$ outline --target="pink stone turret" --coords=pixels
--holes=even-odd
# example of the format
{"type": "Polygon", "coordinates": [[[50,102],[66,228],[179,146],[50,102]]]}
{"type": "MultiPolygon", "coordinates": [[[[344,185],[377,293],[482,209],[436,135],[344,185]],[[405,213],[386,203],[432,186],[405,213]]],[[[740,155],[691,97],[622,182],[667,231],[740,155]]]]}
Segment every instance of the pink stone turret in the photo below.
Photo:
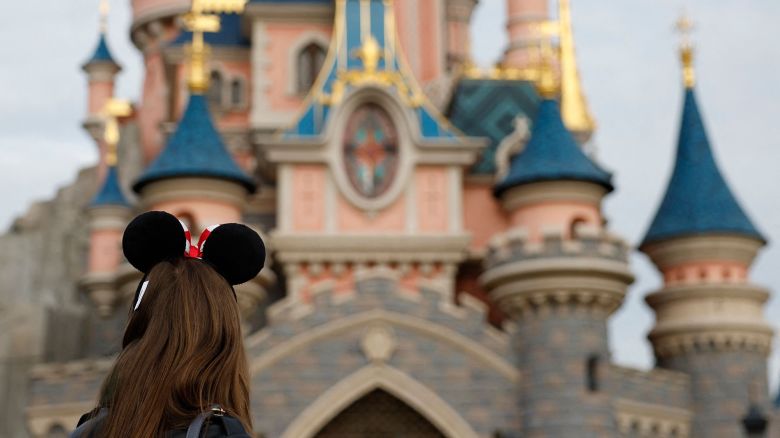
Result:
{"type": "Polygon", "coordinates": [[[539,61],[539,49],[541,39],[545,37],[539,24],[549,19],[549,6],[547,0],[506,0],[507,10],[507,27],[509,43],[505,55],[503,63],[506,67],[521,68],[534,67],[539,61]]]}
{"type": "Polygon", "coordinates": [[[474,9],[477,4],[477,0],[449,0],[447,3],[446,17],[447,21],[447,68],[451,69],[456,66],[461,65],[470,61],[470,30],[469,25],[474,9]]]}

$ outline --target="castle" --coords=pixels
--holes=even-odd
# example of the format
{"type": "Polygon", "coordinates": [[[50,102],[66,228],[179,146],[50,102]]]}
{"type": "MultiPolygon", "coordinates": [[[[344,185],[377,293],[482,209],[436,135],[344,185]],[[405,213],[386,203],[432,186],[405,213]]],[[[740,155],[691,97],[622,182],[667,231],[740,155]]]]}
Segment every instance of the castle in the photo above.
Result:
{"type": "Polygon", "coordinates": [[[0,312],[0,437],[64,437],[94,404],[98,388],[115,355],[139,274],[123,260],[120,243],[124,227],[137,212],[162,209],[177,215],[195,233],[214,223],[244,222],[262,233],[271,255],[257,279],[237,287],[252,377],[252,411],[256,436],[271,438],[382,437],[718,437],[767,436],[778,420],[768,394],[767,361],[773,334],[762,313],[770,292],[751,283],[747,271],[766,242],[722,177],[696,100],[692,45],[684,40],[681,49],[684,102],[674,169],[662,202],[639,248],[656,264],[664,286],[646,297],[657,319],[649,336],[658,366],[648,372],[611,363],[606,322],[621,305],[633,276],[627,260],[632,248],[607,228],[601,202],[613,190],[612,175],[586,149],[594,128],[577,72],[569,0],[507,0],[509,45],[499,67],[484,73],[470,63],[468,28],[476,0],[133,0],[132,40],[143,55],[145,74],[141,102],[130,104],[113,96],[120,65],[112,55],[103,30],[93,55],[83,66],[90,86],[84,127],[94,139],[101,158],[51,201],[34,205],[0,240],[0,278],[4,303],[13,303],[14,313],[0,312]]]}

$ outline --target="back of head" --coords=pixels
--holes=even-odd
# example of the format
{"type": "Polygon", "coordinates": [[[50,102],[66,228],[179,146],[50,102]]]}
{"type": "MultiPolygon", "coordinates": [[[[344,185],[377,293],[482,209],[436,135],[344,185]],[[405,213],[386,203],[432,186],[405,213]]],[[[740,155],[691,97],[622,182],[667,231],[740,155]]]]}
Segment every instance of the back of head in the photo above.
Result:
{"type": "Polygon", "coordinates": [[[231,285],[208,264],[198,259],[183,257],[159,263],[149,272],[146,291],[137,309],[131,313],[123,339],[123,349],[103,387],[100,405],[110,409],[100,436],[110,437],[131,436],[145,437],[161,436],[168,430],[186,428],[193,418],[214,404],[219,404],[231,415],[239,419],[247,430],[251,430],[249,411],[248,369],[244,350],[239,309],[231,285]]]}

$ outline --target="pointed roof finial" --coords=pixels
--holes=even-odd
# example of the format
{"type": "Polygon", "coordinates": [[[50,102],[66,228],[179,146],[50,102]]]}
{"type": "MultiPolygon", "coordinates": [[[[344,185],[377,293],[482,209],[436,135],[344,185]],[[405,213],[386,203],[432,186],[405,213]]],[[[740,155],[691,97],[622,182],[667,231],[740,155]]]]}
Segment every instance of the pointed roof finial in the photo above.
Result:
{"type": "Polygon", "coordinates": [[[90,205],[93,207],[112,206],[129,206],[129,203],[124,195],[120,186],[117,167],[117,146],[120,138],[118,118],[131,116],[133,110],[130,102],[128,101],[111,98],[106,104],[102,112],[102,116],[104,120],[104,135],[103,139],[106,149],[105,162],[108,168],[103,184],[90,205]]]}
{"type": "Polygon", "coordinates": [[[559,31],[559,24],[552,21],[546,21],[538,24],[540,31],[544,36],[540,41],[539,56],[540,54],[538,77],[536,85],[538,94],[544,99],[555,99],[560,91],[560,83],[555,70],[555,61],[557,58],[552,43],[552,37],[556,35],[559,31]]]}
{"type": "Polygon", "coordinates": [[[109,0],[100,0],[99,10],[100,12],[100,34],[107,34],[107,22],[110,9],[109,0]]]}
{"type": "Polygon", "coordinates": [[[107,165],[111,167],[117,165],[117,147],[120,135],[118,119],[121,117],[129,117],[132,113],[132,106],[129,101],[112,98],[107,102],[103,112],[103,116],[105,120],[104,137],[104,141],[106,148],[106,156],[105,160],[107,165]]]}
{"type": "Polygon", "coordinates": [[[192,0],[191,10],[183,17],[186,30],[192,33],[192,42],[188,49],[190,60],[190,67],[188,83],[191,92],[200,94],[208,90],[208,77],[206,73],[207,59],[210,49],[204,41],[204,33],[208,32],[213,33],[219,32],[221,27],[219,13],[242,13],[248,0],[192,0]]]}
{"type": "Polygon", "coordinates": [[[695,84],[695,73],[693,64],[694,50],[690,37],[691,34],[694,29],[694,24],[684,11],[683,12],[674,27],[681,36],[680,51],[681,60],[683,68],[683,80],[686,88],[693,88],[695,84]]]}
{"type": "Polygon", "coordinates": [[[561,110],[566,127],[572,131],[587,138],[595,129],[595,122],[591,114],[583,91],[576,61],[576,56],[572,26],[570,0],[559,0],[560,51],[561,89],[561,110]]]}

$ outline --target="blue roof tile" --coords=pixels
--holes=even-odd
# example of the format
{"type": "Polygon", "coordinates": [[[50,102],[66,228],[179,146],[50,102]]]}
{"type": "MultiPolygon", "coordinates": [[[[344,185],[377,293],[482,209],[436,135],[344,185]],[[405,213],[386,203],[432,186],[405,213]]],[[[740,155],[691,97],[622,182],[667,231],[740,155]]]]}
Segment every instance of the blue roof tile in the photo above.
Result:
{"type": "Polygon", "coordinates": [[[686,89],[682,118],[677,149],[676,163],[663,200],[643,241],[642,245],[666,239],[700,234],[719,233],[739,234],[762,240],[764,239],[740,206],[717,166],[698,107],[693,89],[686,89]]]}
{"type": "Polygon", "coordinates": [[[515,130],[515,121],[519,116],[531,119],[535,116],[540,100],[533,83],[528,81],[480,79],[464,79],[458,82],[449,105],[447,115],[452,124],[468,136],[488,138],[489,142],[480,157],[471,169],[471,173],[492,175],[496,172],[495,155],[500,142],[515,130]]]}
{"type": "Polygon", "coordinates": [[[118,64],[114,59],[109,49],[104,33],[101,33],[99,39],[97,46],[93,54],[89,60],[84,65],[89,65],[95,63],[112,63],[118,65],[118,64]]]}
{"type": "Polygon", "coordinates": [[[89,206],[93,207],[108,206],[125,206],[129,208],[130,204],[121,189],[118,177],[118,172],[115,166],[109,166],[102,187],[93,199],[89,206]]]}
{"type": "MultiPolygon", "coordinates": [[[[215,46],[227,46],[250,47],[252,42],[242,32],[241,24],[242,16],[237,14],[219,14],[220,18],[220,28],[219,32],[208,32],[204,33],[204,39],[205,43],[215,46]]],[[[174,46],[192,43],[192,33],[186,31],[179,34],[170,44],[174,46]]]]}
{"type": "Polygon", "coordinates": [[[603,186],[611,191],[613,187],[611,183],[611,174],[603,169],[586,156],[572,135],[564,126],[557,101],[549,99],[541,102],[534,120],[530,138],[522,151],[511,159],[510,168],[505,178],[496,185],[494,191],[497,197],[507,190],[520,185],[542,181],[571,180],[592,182],[603,186]]]}
{"type": "Polygon", "coordinates": [[[192,94],[180,123],[163,150],[135,183],[132,189],[138,192],[149,183],[159,180],[180,177],[210,177],[232,181],[242,184],[252,193],[256,188],[256,184],[235,162],[227,150],[212,121],[205,96],[198,94],[192,94]]]}

